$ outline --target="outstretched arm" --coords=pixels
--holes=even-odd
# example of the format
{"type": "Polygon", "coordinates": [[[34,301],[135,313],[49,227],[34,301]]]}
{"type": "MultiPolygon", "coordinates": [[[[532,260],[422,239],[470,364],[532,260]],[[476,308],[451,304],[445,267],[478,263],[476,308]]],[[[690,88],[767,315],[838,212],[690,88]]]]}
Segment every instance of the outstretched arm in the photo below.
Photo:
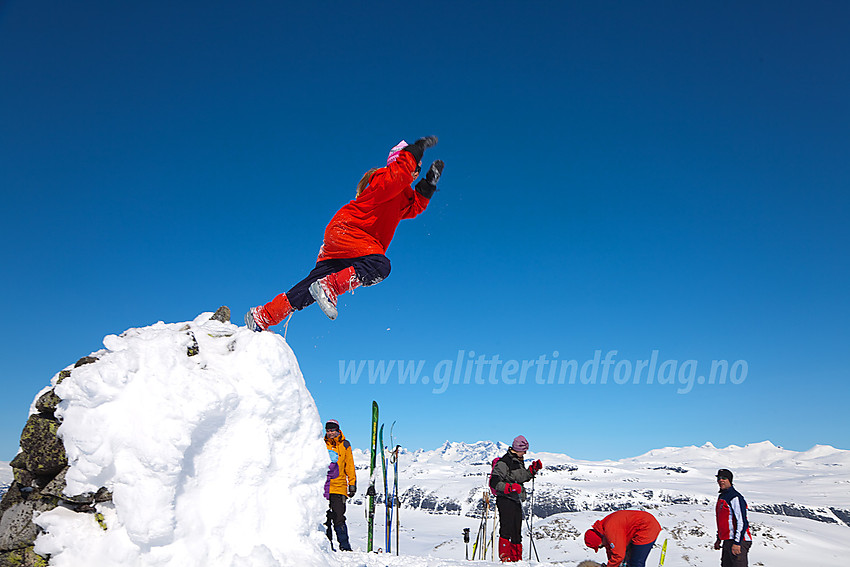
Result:
{"type": "Polygon", "coordinates": [[[424,211],[434,193],[437,189],[436,184],[440,177],[444,166],[443,160],[435,160],[429,169],[425,177],[418,182],[415,188],[414,194],[409,207],[405,212],[402,218],[412,218],[424,211]]]}

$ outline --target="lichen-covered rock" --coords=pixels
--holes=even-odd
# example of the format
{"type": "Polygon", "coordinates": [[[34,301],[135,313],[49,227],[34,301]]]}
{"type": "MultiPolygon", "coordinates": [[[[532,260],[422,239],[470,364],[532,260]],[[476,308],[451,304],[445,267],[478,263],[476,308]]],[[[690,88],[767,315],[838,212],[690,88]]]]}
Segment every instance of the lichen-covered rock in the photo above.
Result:
{"type": "Polygon", "coordinates": [[[18,502],[23,501],[23,497],[21,491],[22,486],[16,482],[13,483],[0,499],[0,516],[13,505],[18,502]]]}
{"type": "Polygon", "coordinates": [[[93,501],[95,495],[85,495],[71,498],[64,495],[64,490],[66,486],[65,476],[69,468],[66,466],[49,482],[40,491],[42,495],[67,500],[73,502],[87,503],[93,501]]]}
{"type": "Polygon", "coordinates": [[[0,567],[48,567],[48,559],[35,554],[33,545],[22,549],[17,549],[12,551],[0,552],[0,567]]]}
{"type": "Polygon", "coordinates": [[[229,323],[231,318],[231,313],[230,309],[226,306],[222,306],[218,308],[218,309],[210,319],[219,321],[225,323],[229,323]]]}
{"type": "Polygon", "coordinates": [[[64,370],[59,372],[56,382],[57,385],[63,381],[63,380],[71,375],[71,371],[69,370],[64,370]]]}
{"type": "Polygon", "coordinates": [[[9,464],[9,467],[22,469],[26,467],[26,456],[22,453],[18,453],[9,464]]]}
{"type": "Polygon", "coordinates": [[[57,407],[61,400],[55,393],[53,389],[50,390],[41,395],[36,402],[35,406],[38,411],[45,416],[52,418],[57,407]]]}
{"type": "Polygon", "coordinates": [[[56,474],[62,470],[68,463],[63,443],[57,436],[59,425],[57,421],[37,415],[31,415],[25,426],[21,438],[21,448],[26,460],[26,470],[36,475],[47,475],[56,474]]]}
{"type": "Polygon", "coordinates": [[[193,333],[189,330],[188,335],[192,338],[192,342],[187,348],[187,356],[191,357],[198,355],[200,351],[198,343],[193,333]]]}
{"type": "Polygon", "coordinates": [[[84,365],[93,363],[99,360],[95,357],[91,356],[87,356],[81,358],[75,363],[74,368],[76,368],[84,365]]]}
{"type": "Polygon", "coordinates": [[[40,530],[32,521],[34,512],[42,512],[56,508],[56,499],[36,498],[17,501],[0,515],[0,551],[14,551],[32,545],[40,530]]]}
{"type": "Polygon", "coordinates": [[[112,492],[102,487],[96,492],[94,499],[96,503],[111,502],[113,498],[112,492]]]}
{"type": "Polygon", "coordinates": [[[29,487],[33,486],[36,479],[35,475],[34,475],[25,469],[21,468],[12,468],[14,481],[22,486],[29,487]]]}

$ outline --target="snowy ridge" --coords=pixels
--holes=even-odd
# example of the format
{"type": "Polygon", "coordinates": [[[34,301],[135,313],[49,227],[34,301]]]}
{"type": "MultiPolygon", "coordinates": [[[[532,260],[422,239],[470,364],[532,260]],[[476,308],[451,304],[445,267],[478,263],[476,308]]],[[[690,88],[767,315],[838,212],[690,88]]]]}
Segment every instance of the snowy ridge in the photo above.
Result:
{"type": "MultiPolygon", "coordinates": [[[[750,507],[792,503],[801,507],[850,509],[850,451],[820,445],[803,452],[785,450],[767,441],[740,447],[717,448],[708,443],[700,447],[668,448],[654,450],[640,456],[614,461],[597,462],[577,460],[563,454],[529,451],[526,460],[541,458],[546,468],[536,483],[540,491],[573,495],[576,507],[559,511],[574,511],[603,507],[618,508],[611,499],[630,500],[647,504],[713,502],[716,498],[715,472],[720,468],[730,468],[736,474],[735,485],[748,486],[747,497],[750,507]]],[[[450,489],[457,489],[453,494],[463,513],[478,513],[475,504],[466,496],[477,486],[483,488],[493,458],[504,454],[507,444],[487,441],[471,444],[447,442],[435,450],[402,451],[399,464],[401,477],[421,489],[448,495],[450,489]]],[[[360,467],[368,462],[366,451],[355,450],[355,461],[360,467]]],[[[537,515],[546,517],[546,500],[542,498],[537,515]]]]}

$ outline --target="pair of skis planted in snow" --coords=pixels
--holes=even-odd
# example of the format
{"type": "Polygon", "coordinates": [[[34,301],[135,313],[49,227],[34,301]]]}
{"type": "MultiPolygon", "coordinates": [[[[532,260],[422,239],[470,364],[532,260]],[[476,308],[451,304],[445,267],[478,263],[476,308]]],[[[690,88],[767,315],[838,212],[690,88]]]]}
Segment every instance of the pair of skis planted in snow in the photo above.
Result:
{"type": "MultiPolygon", "coordinates": [[[[368,498],[367,519],[368,523],[367,540],[367,551],[371,552],[373,548],[373,541],[376,491],[375,486],[375,473],[378,444],[380,444],[381,458],[384,486],[384,496],[386,512],[385,517],[386,536],[385,541],[385,548],[387,552],[391,552],[391,542],[393,509],[396,508],[395,514],[396,518],[396,552],[398,556],[399,538],[399,515],[398,510],[400,503],[398,496],[398,458],[400,446],[396,445],[390,456],[394,469],[394,491],[391,495],[388,490],[388,484],[386,454],[386,449],[383,442],[383,423],[378,430],[379,410],[377,402],[373,400],[372,406],[370,461],[370,481],[367,493],[368,498]]],[[[392,432],[395,422],[393,422],[390,431],[391,447],[393,442],[392,432]]]]}

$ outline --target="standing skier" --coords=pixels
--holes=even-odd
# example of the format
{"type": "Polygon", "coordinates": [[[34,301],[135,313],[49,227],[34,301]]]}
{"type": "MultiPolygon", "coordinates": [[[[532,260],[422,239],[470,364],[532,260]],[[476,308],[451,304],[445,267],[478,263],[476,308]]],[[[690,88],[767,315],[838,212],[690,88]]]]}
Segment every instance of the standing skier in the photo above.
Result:
{"type": "Polygon", "coordinates": [[[721,560],[721,567],[748,567],[748,552],[752,544],[752,540],[747,517],[747,505],[744,497],[732,487],[733,473],[727,469],[719,469],[716,476],[719,489],[718,500],[716,504],[717,538],[714,545],[715,550],[722,549],[721,560]]]}
{"type": "Polygon", "coordinates": [[[316,301],[324,313],[332,320],[337,317],[337,296],[360,286],[375,285],[390,274],[390,261],[385,255],[399,222],[404,219],[413,218],[425,210],[434,192],[444,166],[441,160],[434,161],[423,179],[412,189],[411,184],[419,174],[424,150],[437,144],[437,136],[428,136],[409,145],[403,140],[390,151],[386,167],[372,169],[366,172],[358,184],[355,198],[336,213],[325,230],[324,239],[315,267],[308,276],[287,292],[276,297],[270,302],[250,309],[245,316],[246,326],[255,331],[261,331],[279,323],[295,310],[301,310],[316,301]]]}
{"type": "Polygon", "coordinates": [[[584,540],[586,545],[595,551],[604,546],[608,557],[607,567],[617,567],[624,565],[631,567],[645,567],[647,558],[661,530],[661,526],[654,516],[647,512],[634,510],[621,510],[612,513],[593,524],[592,528],[585,533],[584,540]]]}
{"type": "Polygon", "coordinates": [[[339,474],[332,479],[329,473],[329,501],[328,520],[332,524],[338,540],[340,550],[351,551],[345,515],[347,497],[353,497],[356,491],[356,481],[355,468],[350,444],[340,430],[339,423],[332,419],[327,422],[325,427],[326,431],[325,438],[326,446],[329,451],[337,455],[335,462],[332,456],[331,468],[335,463],[339,474]]]}
{"type": "Polygon", "coordinates": [[[530,445],[524,436],[519,435],[513,441],[506,454],[497,460],[493,466],[490,481],[490,487],[496,495],[496,504],[499,514],[500,525],[499,542],[499,557],[502,562],[513,562],[522,560],[522,541],[521,530],[523,516],[521,502],[526,500],[527,495],[523,483],[531,480],[542,467],[541,460],[536,460],[526,469],[524,463],[524,457],[530,445]]]}

